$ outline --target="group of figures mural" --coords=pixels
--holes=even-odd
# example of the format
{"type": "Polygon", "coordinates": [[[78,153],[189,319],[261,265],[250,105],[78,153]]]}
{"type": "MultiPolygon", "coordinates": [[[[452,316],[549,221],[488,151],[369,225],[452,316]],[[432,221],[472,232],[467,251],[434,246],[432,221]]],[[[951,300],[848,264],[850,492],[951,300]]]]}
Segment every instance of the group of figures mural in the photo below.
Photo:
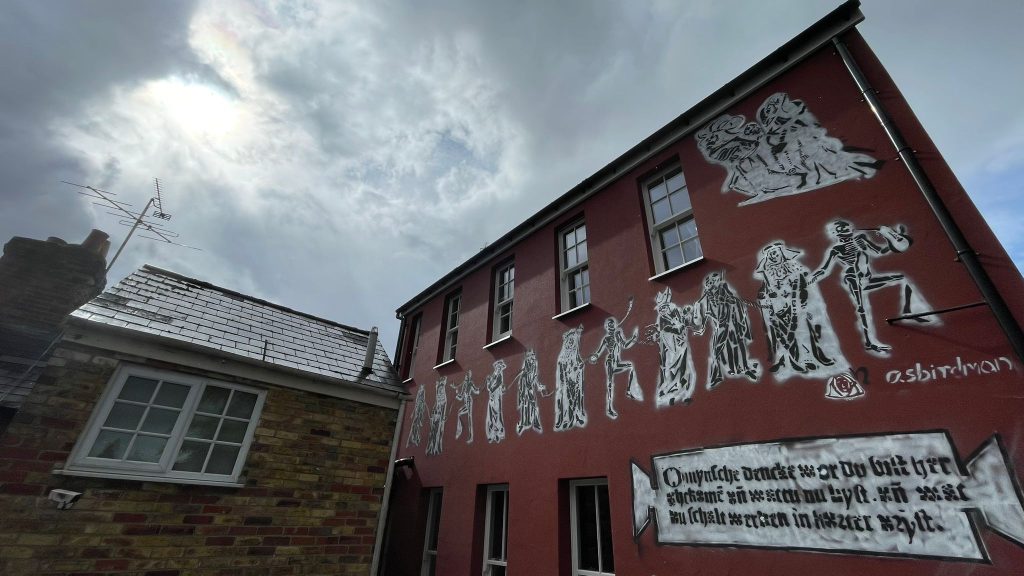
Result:
{"type": "MultiPolygon", "coordinates": [[[[539,399],[554,395],[554,430],[563,431],[587,426],[584,377],[586,364],[596,365],[603,359],[605,383],[605,416],[617,420],[616,383],[624,380],[626,398],[643,403],[644,394],[629,352],[637,344],[658,346],[659,369],[653,402],[658,407],[691,403],[698,382],[690,341],[694,336],[708,339],[706,390],[713,390],[728,379],[760,380],[764,369],[748,349],[754,338],[749,310],[759,311],[770,357],[764,367],[780,382],[796,376],[826,382],[825,398],[850,400],[866,393],[843,354],[818,284],[838,270],[839,283],[852,301],[852,317],[867,353],[885,357],[892,348],[879,340],[868,294],[882,288],[898,289],[903,317],[927,307],[912,283],[902,272],[877,273],[871,268],[876,257],[905,252],[913,243],[904,226],[859,228],[839,218],[824,227],[832,243],[813,272],[801,262],[805,251],[777,240],[762,247],[753,274],[762,283],[754,300],[743,299],[720,271],[705,276],[700,297],[694,302],[677,305],[669,287],[655,295],[654,322],[644,327],[625,327],[635,306],[631,297],[621,318],[611,316],[604,321],[602,338],[593,352],[585,357],[581,351],[582,325],[565,331],[555,365],[553,391],[542,384],[536,353],[528,349],[511,386],[516,386],[517,436],[527,431],[543,432],[539,399]]],[[[748,197],[741,205],[814,190],[847,180],[872,177],[882,163],[830,136],[803,102],[781,92],[769,96],[757,110],[755,121],[747,122],[742,115],[723,114],[696,132],[697,145],[707,160],[727,169],[722,191],[736,191],[748,197]]],[[[428,412],[424,386],[418,390],[407,444],[420,445],[422,427],[429,415],[428,454],[441,454],[447,413],[447,379],[443,377],[436,383],[434,408],[428,412]]],[[[488,393],[485,429],[488,442],[497,444],[505,439],[503,403],[506,363],[497,359],[482,388],[488,393]]],[[[457,417],[455,437],[473,441],[473,397],[480,393],[469,371],[460,385],[450,385],[461,404],[457,417]]],[[[909,317],[916,322],[930,322],[925,317],[909,317]]]]}
{"type": "MultiPolygon", "coordinates": [[[[485,431],[488,443],[500,443],[506,438],[503,398],[509,387],[516,387],[517,436],[529,431],[543,432],[540,398],[554,396],[554,431],[585,427],[589,421],[585,405],[585,365],[597,365],[603,358],[605,389],[605,415],[612,420],[618,418],[616,384],[623,382],[627,399],[643,403],[644,395],[634,364],[624,356],[637,344],[657,346],[660,362],[653,403],[658,407],[691,403],[698,382],[690,339],[709,335],[706,388],[711,391],[728,379],[745,379],[755,383],[762,375],[762,365],[752,357],[749,348],[754,336],[749,311],[759,312],[770,355],[766,368],[780,382],[797,376],[826,382],[826,398],[851,400],[865,394],[842,352],[818,284],[839,269],[839,281],[852,303],[851,316],[867,353],[884,356],[892,349],[879,341],[868,293],[888,287],[898,290],[901,303],[898,313],[906,315],[926,305],[905,274],[891,272],[879,274],[872,269],[872,261],[879,256],[906,251],[913,241],[902,226],[855,229],[850,222],[838,219],[825,227],[833,243],[813,272],[801,262],[804,252],[779,240],[762,247],[753,275],[762,282],[754,301],[741,298],[720,271],[706,275],[700,297],[692,303],[676,304],[669,287],[655,295],[653,324],[625,328],[635,306],[631,297],[622,316],[605,319],[602,338],[593,352],[585,357],[581,349],[583,325],[565,331],[555,365],[553,391],[543,384],[535,350],[526,350],[520,369],[508,385],[505,379],[506,361],[495,360],[482,388],[487,394],[485,431]]],[[[455,437],[473,443],[473,398],[481,392],[469,370],[460,384],[450,384],[444,376],[436,383],[433,410],[428,409],[424,385],[418,389],[407,444],[420,445],[421,429],[429,417],[428,454],[441,454],[448,410],[448,386],[462,405],[457,412],[455,437]]]]}

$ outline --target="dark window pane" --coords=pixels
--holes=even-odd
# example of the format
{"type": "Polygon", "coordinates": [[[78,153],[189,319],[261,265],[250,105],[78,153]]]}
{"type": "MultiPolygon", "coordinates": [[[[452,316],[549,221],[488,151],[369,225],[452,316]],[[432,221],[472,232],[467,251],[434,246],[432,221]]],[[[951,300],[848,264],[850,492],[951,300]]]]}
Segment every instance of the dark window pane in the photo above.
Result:
{"type": "Polygon", "coordinates": [[[157,385],[157,381],[134,376],[130,376],[126,381],[118,397],[120,399],[148,403],[157,385]]]}
{"type": "Polygon", "coordinates": [[[187,438],[213,439],[217,429],[220,419],[215,417],[208,416],[196,415],[193,419],[186,434],[187,438]]]}
{"type": "Polygon", "coordinates": [[[121,459],[127,450],[133,434],[122,432],[118,432],[103,430],[98,435],[89,453],[90,457],[106,458],[113,459],[121,459]]]}
{"type": "Polygon", "coordinates": [[[184,385],[164,382],[161,386],[154,400],[154,404],[177,408],[181,408],[184,404],[191,387],[184,385]]]}
{"type": "Polygon", "coordinates": [[[659,223],[664,221],[672,215],[668,199],[663,199],[652,203],[652,211],[655,223],[659,223]]]}
{"type": "Polygon", "coordinates": [[[173,469],[178,471],[197,472],[201,471],[211,444],[205,442],[191,441],[188,440],[183,442],[176,459],[173,469]]]}
{"type": "Polygon", "coordinates": [[[578,568],[586,570],[599,570],[599,565],[597,544],[598,540],[594,491],[594,486],[576,486],[578,537],[578,568]]]}
{"type": "Polygon", "coordinates": [[[103,426],[131,430],[135,430],[145,411],[145,407],[137,405],[119,402],[115,402],[103,426]]]}
{"type": "Polygon", "coordinates": [[[670,270],[680,265],[684,262],[683,257],[683,253],[678,244],[661,253],[665,258],[665,270],[670,270]]]}
{"type": "Polygon", "coordinates": [[[690,210],[692,206],[686,188],[680,191],[670,195],[670,199],[673,213],[678,214],[690,210]]]}
{"type": "Polygon", "coordinates": [[[214,447],[208,463],[205,470],[206,473],[217,474],[231,474],[237,461],[238,454],[240,450],[240,446],[226,445],[218,445],[214,447]]]}
{"type": "Polygon", "coordinates": [[[222,414],[226,405],[231,391],[229,389],[212,386],[207,386],[199,403],[197,410],[201,412],[216,414],[222,414]]]}
{"type": "Polygon", "coordinates": [[[217,441],[240,443],[243,441],[248,426],[248,422],[228,420],[224,420],[217,437],[217,441]]]}
{"type": "Polygon", "coordinates": [[[434,492],[431,496],[433,503],[431,508],[432,516],[429,520],[429,537],[427,549],[437,551],[438,534],[441,514],[442,500],[442,492],[434,492]]]}
{"type": "Polygon", "coordinates": [[[161,437],[141,435],[137,436],[130,452],[126,460],[154,463],[159,461],[162,455],[168,440],[166,437],[161,437]]]}
{"type": "Polygon", "coordinates": [[[612,550],[611,529],[608,488],[607,485],[597,486],[598,496],[600,531],[601,557],[601,572],[614,572],[614,563],[612,550]]]}
{"type": "Polygon", "coordinates": [[[492,565],[488,566],[488,570],[486,576],[506,576],[506,567],[498,565],[492,565]]]}
{"type": "Polygon", "coordinates": [[[496,560],[504,560],[503,540],[505,527],[504,506],[504,501],[506,493],[502,491],[492,491],[490,494],[491,499],[490,506],[491,517],[490,536],[490,541],[488,544],[488,558],[496,560]]]}
{"type": "Polygon", "coordinates": [[[180,411],[168,409],[151,407],[141,428],[142,431],[163,434],[170,434],[178,418],[180,411]]]}
{"type": "Polygon", "coordinates": [[[679,237],[677,228],[674,226],[665,229],[660,232],[661,241],[663,249],[667,249],[676,245],[679,243],[679,237]]]}
{"type": "Polygon", "coordinates": [[[685,261],[692,261],[702,256],[700,245],[698,240],[694,239],[685,243],[683,246],[685,261]]]}
{"type": "Polygon", "coordinates": [[[649,192],[651,201],[654,202],[665,197],[667,193],[666,187],[663,181],[657,184],[650,187],[649,192]]]}
{"type": "Polygon", "coordinates": [[[228,416],[248,419],[251,415],[257,400],[257,395],[252,393],[243,392],[235,390],[226,414],[228,416]]]}

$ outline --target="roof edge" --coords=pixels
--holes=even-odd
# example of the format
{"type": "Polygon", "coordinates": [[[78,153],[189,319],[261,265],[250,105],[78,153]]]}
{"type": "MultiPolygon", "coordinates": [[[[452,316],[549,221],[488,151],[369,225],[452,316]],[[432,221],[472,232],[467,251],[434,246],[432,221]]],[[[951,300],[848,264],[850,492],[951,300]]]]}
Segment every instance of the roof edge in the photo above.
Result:
{"type": "Polygon", "coordinates": [[[400,318],[439,293],[451,288],[457,281],[501,254],[524,237],[574,208],[585,200],[603,189],[622,175],[704,125],[709,120],[805,59],[830,41],[863,21],[859,0],[848,0],[746,70],[556,199],[472,256],[398,308],[395,315],[400,318]]]}
{"type": "Polygon", "coordinates": [[[368,337],[369,330],[362,329],[300,311],[259,298],[254,297],[237,291],[218,286],[208,282],[187,276],[148,264],[143,264],[143,269],[162,275],[198,285],[205,288],[216,290],[225,294],[245,300],[267,306],[292,314],[358,333],[368,337]]]}

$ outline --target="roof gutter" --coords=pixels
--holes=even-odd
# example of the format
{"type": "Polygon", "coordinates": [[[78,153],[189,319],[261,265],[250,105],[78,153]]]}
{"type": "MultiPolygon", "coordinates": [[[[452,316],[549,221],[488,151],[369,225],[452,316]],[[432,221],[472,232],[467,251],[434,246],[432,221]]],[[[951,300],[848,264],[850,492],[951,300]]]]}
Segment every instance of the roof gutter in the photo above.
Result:
{"type": "Polygon", "coordinates": [[[186,364],[198,368],[222,372],[229,366],[228,362],[250,367],[261,371],[281,374],[285,377],[276,382],[258,374],[246,375],[250,371],[244,370],[234,375],[288,387],[322,393],[333,388],[352,390],[354,394],[328,394],[374,404],[391,406],[411,397],[400,388],[381,385],[368,381],[354,381],[288,367],[160,335],[94,322],[70,315],[63,339],[132,355],[172,362],[177,359],[168,358],[176,353],[190,353],[195,357],[204,357],[215,359],[216,366],[197,365],[193,362],[186,364]],[[87,333],[97,333],[99,337],[89,338],[87,333]]]}
{"type": "Polygon", "coordinates": [[[790,69],[821,48],[829,45],[833,39],[865,20],[858,0],[848,0],[753,66],[617,158],[473,256],[396,310],[398,318],[416,309],[435,296],[452,288],[464,277],[482,267],[520,241],[575,208],[622,176],[663,151],[733,106],[751,93],[790,69]]]}

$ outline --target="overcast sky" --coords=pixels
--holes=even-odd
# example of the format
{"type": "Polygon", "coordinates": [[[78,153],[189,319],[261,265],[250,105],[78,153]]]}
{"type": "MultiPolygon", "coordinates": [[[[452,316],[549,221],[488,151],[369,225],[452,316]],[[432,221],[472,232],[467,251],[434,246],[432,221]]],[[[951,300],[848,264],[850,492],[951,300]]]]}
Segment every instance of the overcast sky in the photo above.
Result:
{"type": "MultiPolygon", "coordinates": [[[[80,242],[92,227],[108,231],[117,246],[128,230],[60,180],[95,185],[141,207],[152,193],[152,179],[161,178],[170,227],[202,252],[134,239],[111,272],[110,285],[145,262],[363,329],[377,324],[390,354],[399,330],[393,311],[443,274],[772,51],[839,4],[835,1],[669,1],[293,0],[258,2],[227,0],[184,2],[5,0],[0,12],[0,242],[16,235],[80,242]]],[[[1020,268],[1024,266],[1024,74],[1024,1],[980,2],[864,0],[865,22],[858,26],[1020,268]]]]}

